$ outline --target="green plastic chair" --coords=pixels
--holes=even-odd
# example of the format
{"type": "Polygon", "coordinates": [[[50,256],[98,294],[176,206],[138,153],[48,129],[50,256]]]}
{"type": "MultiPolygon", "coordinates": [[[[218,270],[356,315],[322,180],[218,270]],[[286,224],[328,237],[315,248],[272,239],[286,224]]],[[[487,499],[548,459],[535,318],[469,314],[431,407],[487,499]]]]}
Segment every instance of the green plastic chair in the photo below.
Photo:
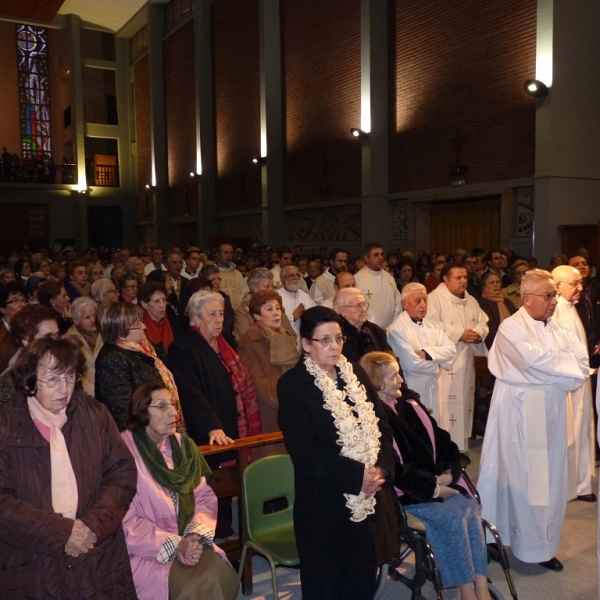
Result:
{"type": "Polygon", "coordinates": [[[299,565],[299,561],[293,524],[293,507],[295,498],[293,466],[289,455],[275,455],[260,459],[248,466],[243,473],[241,501],[244,518],[245,541],[240,562],[238,581],[241,581],[248,547],[268,560],[271,570],[274,600],[279,599],[278,592],[276,565],[295,566],[299,565]],[[289,505],[282,510],[265,514],[264,503],[284,497],[289,505]]]}

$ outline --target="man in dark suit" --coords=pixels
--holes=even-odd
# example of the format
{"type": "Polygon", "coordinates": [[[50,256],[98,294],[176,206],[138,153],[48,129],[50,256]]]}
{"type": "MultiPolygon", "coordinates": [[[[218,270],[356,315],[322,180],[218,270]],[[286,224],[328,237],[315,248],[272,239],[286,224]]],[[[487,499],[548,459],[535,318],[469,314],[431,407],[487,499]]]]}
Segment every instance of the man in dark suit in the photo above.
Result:
{"type": "Polygon", "coordinates": [[[167,273],[167,289],[170,290],[166,300],[173,306],[177,308],[180,314],[184,314],[185,310],[185,306],[182,301],[184,288],[185,289],[190,281],[181,276],[181,272],[183,268],[183,258],[180,252],[176,251],[172,251],[168,254],[166,263],[167,273]]]}

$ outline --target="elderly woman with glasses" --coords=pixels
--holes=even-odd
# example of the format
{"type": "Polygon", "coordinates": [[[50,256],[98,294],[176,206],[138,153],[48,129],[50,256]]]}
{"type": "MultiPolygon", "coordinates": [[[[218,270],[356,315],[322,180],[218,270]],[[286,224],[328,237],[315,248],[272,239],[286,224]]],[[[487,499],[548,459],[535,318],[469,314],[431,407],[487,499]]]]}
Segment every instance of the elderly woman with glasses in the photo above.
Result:
{"type": "Polygon", "coordinates": [[[392,437],[381,401],[365,373],[359,366],[354,367],[342,354],[344,342],[340,315],[328,308],[319,306],[308,309],[301,317],[301,336],[303,355],[295,367],[283,374],[278,383],[279,420],[294,467],[295,487],[294,526],[300,560],[300,572],[303,600],[366,600],[374,596],[377,568],[397,554],[399,544],[392,486],[394,468],[392,437]]]}
{"type": "Polygon", "coordinates": [[[211,475],[211,470],[195,444],[187,435],[176,433],[177,409],[171,393],[160,380],[152,380],[141,385],[134,393],[129,407],[126,430],[121,435],[134,457],[138,471],[137,492],[123,523],[137,593],[139,600],[181,600],[193,597],[215,600],[233,600],[238,590],[237,575],[227,561],[224,554],[214,543],[217,508],[217,498],[207,482],[211,475]]]}
{"type": "Polygon", "coordinates": [[[374,323],[368,320],[368,312],[369,306],[359,288],[344,288],[338,291],[333,301],[333,308],[341,317],[342,332],[346,339],[342,352],[351,363],[357,363],[364,354],[373,351],[392,351],[387,341],[386,331],[374,323]]]}
{"type": "MultiPolygon", "coordinates": [[[[259,410],[255,392],[250,374],[239,356],[222,335],[224,319],[224,299],[219,293],[207,291],[197,291],[190,299],[187,306],[190,328],[171,343],[169,350],[169,362],[179,391],[183,413],[189,435],[198,445],[207,444],[227,445],[236,439],[261,433],[259,410]]],[[[232,535],[230,502],[220,501],[217,538],[232,535]]],[[[230,455],[224,455],[218,462],[234,457],[230,455]]],[[[219,464],[209,460],[213,467],[219,464]]]]}
{"type": "MultiPolygon", "coordinates": [[[[144,312],[140,306],[121,302],[107,304],[98,309],[97,322],[104,344],[96,359],[96,381],[95,390],[97,399],[107,406],[121,431],[125,428],[125,424],[129,403],[136,388],[148,380],[160,379],[171,392],[176,401],[179,402],[178,391],[171,373],[157,355],[152,345],[147,339],[143,320],[144,312]]],[[[181,421],[179,427],[184,428],[181,421]]]]}
{"type": "Polygon", "coordinates": [[[118,287],[120,295],[122,301],[134,304],[139,303],[137,298],[139,289],[139,282],[136,276],[130,273],[125,273],[118,279],[118,287]]]}
{"type": "Polygon", "coordinates": [[[19,345],[11,335],[12,323],[13,318],[28,304],[28,293],[22,281],[17,282],[13,281],[0,286],[0,372],[3,372],[8,366],[11,359],[18,350],[19,345]]]}
{"type": "Polygon", "coordinates": [[[0,409],[0,564],[2,593],[6,598],[40,600],[51,598],[112,598],[122,600],[134,600],[136,595],[121,522],[135,493],[136,485],[135,463],[106,408],[74,388],[82,372],[84,359],[77,346],[68,340],[42,338],[30,343],[14,365],[14,372],[17,394],[0,409]]]}

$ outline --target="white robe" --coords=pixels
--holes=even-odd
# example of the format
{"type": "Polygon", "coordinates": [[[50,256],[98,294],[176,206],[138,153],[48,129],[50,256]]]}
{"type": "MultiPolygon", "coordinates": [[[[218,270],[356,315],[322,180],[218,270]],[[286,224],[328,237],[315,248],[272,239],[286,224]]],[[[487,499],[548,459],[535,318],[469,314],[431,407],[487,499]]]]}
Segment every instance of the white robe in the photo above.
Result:
{"type": "Polygon", "coordinates": [[[301,350],[300,333],[300,318],[294,321],[293,312],[300,304],[304,304],[305,311],[315,306],[315,304],[309,295],[301,290],[294,293],[289,291],[282,287],[276,290],[282,298],[282,300],[284,311],[290,322],[297,336],[298,349],[301,350]]]}
{"type": "MultiPolygon", "coordinates": [[[[281,279],[281,267],[277,264],[270,270],[273,275],[273,286],[275,290],[283,286],[281,279]]],[[[305,279],[301,274],[300,281],[300,289],[305,292],[309,294],[309,290],[306,283],[305,279]]]]}
{"type": "Polygon", "coordinates": [[[373,315],[372,321],[384,329],[387,329],[398,315],[402,312],[401,301],[401,297],[396,285],[394,278],[384,270],[376,271],[372,270],[365,266],[355,274],[355,279],[358,287],[369,304],[373,315]]]}
{"type": "Polygon", "coordinates": [[[335,278],[328,267],[328,269],[315,279],[310,289],[310,296],[316,305],[321,305],[323,301],[329,298],[333,298],[335,295],[335,290],[333,286],[335,278]]]}
{"type": "Polygon", "coordinates": [[[559,545],[567,501],[567,452],[566,393],[581,386],[588,376],[587,348],[561,323],[552,319],[547,322],[533,320],[523,307],[501,323],[488,359],[489,369],[496,378],[484,439],[478,484],[482,505],[482,517],[497,525],[505,545],[510,546],[515,556],[525,562],[535,563],[549,560],[555,555],[559,545]]]}
{"type": "MultiPolygon", "coordinates": [[[[593,427],[592,394],[591,382],[589,377],[583,385],[567,394],[567,413],[569,500],[573,499],[579,495],[586,495],[592,493],[592,479],[595,468],[594,450],[595,442],[593,427]]],[[[584,328],[574,303],[568,302],[563,298],[559,298],[553,319],[558,320],[574,333],[580,342],[587,348],[587,336],[584,328]]]]}
{"type": "Polygon", "coordinates": [[[425,318],[418,324],[413,321],[407,313],[403,311],[387,330],[387,340],[400,362],[408,387],[419,393],[421,401],[426,407],[432,409],[432,415],[439,424],[441,415],[442,393],[440,367],[449,368],[456,356],[456,346],[444,333],[441,328],[425,318]],[[427,361],[416,354],[422,349],[433,359],[427,361]]]}
{"type": "Polygon", "coordinates": [[[450,433],[452,439],[462,452],[468,450],[468,440],[471,435],[473,419],[475,384],[474,356],[486,356],[487,352],[484,341],[489,331],[488,324],[488,317],[474,298],[465,292],[462,299],[449,292],[444,282],[442,283],[428,295],[427,319],[437,325],[456,346],[456,357],[449,368],[441,368],[442,405],[439,425],[450,433]],[[481,342],[477,344],[466,344],[459,341],[465,329],[473,329],[481,336],[481,342]]]}

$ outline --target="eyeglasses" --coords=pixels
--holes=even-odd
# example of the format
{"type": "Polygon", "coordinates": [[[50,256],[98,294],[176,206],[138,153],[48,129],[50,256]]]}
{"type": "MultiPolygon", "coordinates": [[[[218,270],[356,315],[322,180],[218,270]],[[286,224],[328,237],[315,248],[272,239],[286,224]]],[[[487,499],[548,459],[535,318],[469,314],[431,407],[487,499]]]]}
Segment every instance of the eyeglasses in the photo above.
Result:
{"type": "Polygon", "coordinates": [[[141,320],[130,327],[129,330],[132,330],[145,329],[145,325],[141,320]]]}
{"type": "Polygon", "coordinates": [[[368,310],[368,309],[370,305],[368,302],[362,302],[364,303],[359,303],[355,305],[344,305],[343,308],[357,308],[361,310],[368,310]]]}
{"type": "Polygon", "coordinates": [[[24,305],[28,304],[28,300],[22,297],[18,297],[20,298],[14,298],[6,302],[7,305],[11,305],[24,304],[24,305]]]}
{"type": "Polygon", "coordinates": [[[579,286],[583,287],[583,282],[582,280],[578,280],[578,281],[571,282],[561,281],[557,281],[554,283],[562,283],[570,285],[574,287],[579,287],[579,286]]]}
{"type": "Polygon", "coordinates": [[[138,289],[138,284],[128,284],[123,287],[130,289],[138,289]]]}
{"type": "Polygon", "coordinates": [[[79,381],[81,377],[79,374],[71,373],[63,376],[51,376],[45,380],[37,379],[37,381],[45,384],[49,388],[56,388],[64,378],[68,385],[73,385],[79,381]]]}
{"type": "Polygon", "coordinates": [[[160,413],[165,413],[171,408],[176,411],[177,409],[176,405],[174,401],[170,402],[164,402],[160,403],[156,405],[149,405],[148,408],[154,408],[158,409],[160,413]]]}
{"type": "Polygon", "coordinates": [[[537,294],[529,293],[525,295],[531,295],[541,297],[545,302],[549,302],[557,296],[557,292],[555,291],[553,292],[549,292],[542,294],[537,294]]]}
{"type": "Polygon", "coordinates": [[[346,341],[346,336],[341,335],[337,335],[334,337],[324,337],[320,339],[312,338],[310,339],[313,341],[319,342],[322,347],[326,347],[331,345],[335,341],[336,345],[343,345],[346,341]]]}

